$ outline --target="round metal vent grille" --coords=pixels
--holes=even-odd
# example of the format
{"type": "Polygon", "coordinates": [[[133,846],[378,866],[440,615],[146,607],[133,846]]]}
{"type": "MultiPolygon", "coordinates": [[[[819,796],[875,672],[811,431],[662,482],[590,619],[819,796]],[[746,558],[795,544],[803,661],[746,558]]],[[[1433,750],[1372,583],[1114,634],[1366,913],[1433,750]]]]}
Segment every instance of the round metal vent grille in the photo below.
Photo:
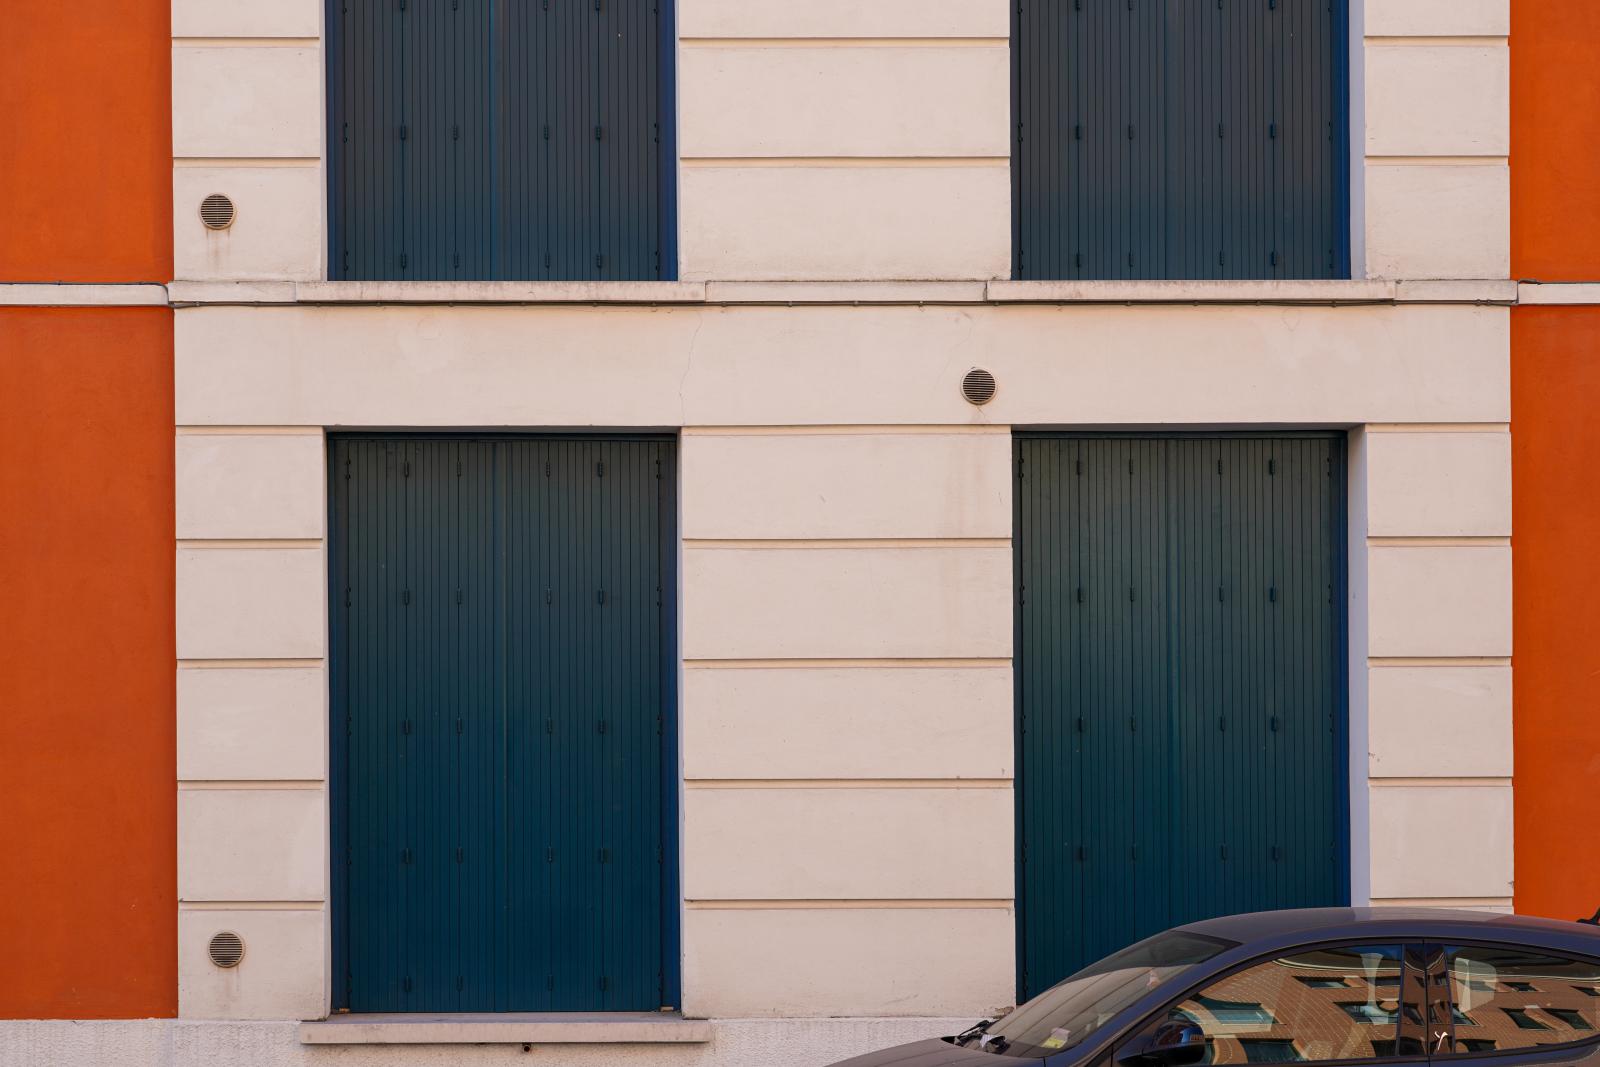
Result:
{"type": "Polygon", "coordinates": [[[969,371],[963,379],[962,388],[963,396],[969,403],[982,406],[994,398],[997,387],[996,380],[992,373],[987,370],[975,368],[969,371]]]}
{"type": "Polygon", "coordinates": [[[213,964],[220,968],[232,968],[238,966],[244,953],[244,945],[240,935],[231,931],[222,931],[214,935],[209,942],[208,953],[213,964]]]}
{"type": "Polygon", "coordinates": [[[221,194],[211,194],[204,198],[200,207],[200,216],[204,225],[211,230],[221,230],[230,227],[235,219],[235,207],[230,198],[221,194]]]}

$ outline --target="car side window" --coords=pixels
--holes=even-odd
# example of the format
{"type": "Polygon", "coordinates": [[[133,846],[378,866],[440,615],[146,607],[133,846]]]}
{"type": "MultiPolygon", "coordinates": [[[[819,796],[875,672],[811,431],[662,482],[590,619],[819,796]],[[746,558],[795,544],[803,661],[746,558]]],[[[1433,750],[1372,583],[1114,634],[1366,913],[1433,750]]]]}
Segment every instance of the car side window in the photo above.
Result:
{"type": "Polygon", "coordinates": [[[1172,1040],[1194,1045],[1202,1035],[1205,1046],[1186,1062],[1204,1064],[1291,1063],[1384,1059],[1423,1055],[1418,1001],[1406,995],[1407,956],[1403,945],[1325,947],[1257,964],[1221,979],[1171,1008],[1157,1025],[1155,1045],[1172,1040]],[[1175,1024],[1188,1032],[1173,1038],[1175,1024]]]}
{"type": "Polygon", "coordinates": [[[1460,1055],[1481,1054],[1600,1039],[1600,965],[1560,956],[1513,947],[1447,946],[1443,955],[1451,993],[1453,1034],[1436,1053],[1460,1055]]]}

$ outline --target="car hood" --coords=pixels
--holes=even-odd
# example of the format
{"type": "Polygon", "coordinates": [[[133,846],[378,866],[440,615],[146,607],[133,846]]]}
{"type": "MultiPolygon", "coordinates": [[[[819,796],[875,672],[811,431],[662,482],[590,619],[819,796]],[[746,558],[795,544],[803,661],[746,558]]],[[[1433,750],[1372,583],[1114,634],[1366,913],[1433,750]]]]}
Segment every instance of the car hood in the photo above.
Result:
{"type": "Polygon", "coordinates": [[[961,1048],[941,1039],[934,1038],[895,1047],[837,1063],[833,1067],[946,1067],[951,1064],[972,1067],[979,1064],[1000,1065],[1019,1062],[969,1048],[961,1048]]]}

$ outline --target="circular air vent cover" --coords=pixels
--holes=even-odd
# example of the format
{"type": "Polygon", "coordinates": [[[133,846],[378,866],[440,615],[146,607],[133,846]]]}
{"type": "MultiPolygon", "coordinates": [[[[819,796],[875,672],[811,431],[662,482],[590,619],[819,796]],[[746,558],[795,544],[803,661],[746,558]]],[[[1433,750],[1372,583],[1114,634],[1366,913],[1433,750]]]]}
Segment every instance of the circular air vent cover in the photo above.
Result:
{"type": "Polygon", "coordinates": [[[211,230],[221,230],[230,227],[235,219],[235,207],[230,198],[221,194],[211,194],[204,198],[200,207],[200,216],[204,225],[211,230]]]}
{"type": "Polygon", "coordinates": [[[220,968],[232,968],[238,966],[244,954],[244,945],[240,935],[231,931],[222,931],[215,934],[209,942],[208,953],[213,964],[220,968]]]}
{"type": "Polygon", "coordinates": [[[982,406],[994,398],[997,387],[996,380],[992,373],[987,370],[975,368],[969,371],[963,379],[962,388],[963,396],[969,403],[982,406]]]}

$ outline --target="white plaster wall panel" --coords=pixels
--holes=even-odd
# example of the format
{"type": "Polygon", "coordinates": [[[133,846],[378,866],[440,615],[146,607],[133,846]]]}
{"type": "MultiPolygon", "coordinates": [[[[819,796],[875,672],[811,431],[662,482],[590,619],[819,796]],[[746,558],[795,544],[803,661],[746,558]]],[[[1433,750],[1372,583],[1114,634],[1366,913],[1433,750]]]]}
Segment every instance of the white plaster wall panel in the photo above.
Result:
{"type": "Polygon", "coordinates": [[[1509,777],[1512,773],[1512,672],[1509,666],[1417,667],[1382,666],[1369,669],[1368,736],[1370,774],[1374,777],[1509,777]]]}
{"type": "Polygon", "coordinates": [[[322,435],[313,433],[257,435],[179,435],[175,441],[176,471],[176,532],[179,539],[297,539],[322,537],[325,505],[325,459],[322,435]]]}
{"type": "Polygon", "coordinates": [[[185,309],[175,314],[179,351],[191,354],[179,376],[187,395],[176,416],[179,424],[470,426],[673,426],[682,423],[681,387],[700,318],[663,309],[583,309],[391,308],[185,309]],[[239,402],[258,386],[271,392],[258,398],[257,411],[278,413],[269,420],[247,414],[239,402]],[[322,355],[304,362],[281,345],[298,345],[322,355]],[[286,416],[293,410],[320,411],[317,419],[300,422],[286,416]],[[256,362],[271,349],[275,370],[256,362]],[[350,404],[360,394],[368,401],[350,404]],[[248,313],[237,319],[229,310],[248,313]]]}
{"type": "Polygon", "coordinates": [[[681,38],[860,38],[1009,37],[1009,10],[1004,0],[809,0],[801,5],[785,0],[681,0],[678,15],[681,38]]]}
{"type": "Polygon", "coordinates": [[[180,910],[178,917],[178,975],[179,1017],[183,1019],[296,1020],[322,1018],[327,1012],[326,965],[327,922],[323,910],[180,910]],[[225,930],[237,932],[245,943],[245,955],[237,968],[216,968],[208,958],[207,949],[211,936],[225,930]]]}
{"type": "Polygon", "coordinates": [[[1371,789],[1372,893],[1373,898],[1482,897],[1511,897],[1513,890],[1513,794],[1510,784],[1390,786],[1371,789]]]}
{"type": "Polygon", "coordinates": [[[324,561],[322,551],[311,549],[246,549],[180,548],[177,553],[176,586],[177,651],[178,659],[276,659],[321,658],[325,646],[324,595],[324,561]]]}
{"type": "Polygon", "coordinates": [[[1427,547],[1373,547],[1368,550],[1369,586],[1369,655],[1377,657],[1502,657],[1512,655],[1511,600],[1511,548],[1496,546],[1431,546],[1427,547]]]}
{"type": "Polygon", "coordinates": [[[1005,432],[952,434],[685,435],[681,442],[683,534],[684,538],[1009,538],[1011,531],[1011,437],[1005,432]]]}
{"type": "Polygon", "coordinates": [[[322,148],[322,62],[319,48],[272,46],[195,46],[175,44],[172,55],[173,104],[173,152],[176,157],[318,157],[322,148]]]}
{"type": "Polygon", "coordinates": [[[1491,307],[930,307],[865,308],[191,308],[176,311],[176,418],[180,425],[286,425],[547,427],[865,424],[1053,424],[1509,422],[1509,309],[1491,307]],[[999,395],[982,410],[961,399],[959,380],[976,363],[999,375],[999,395]]]}
{"type": "Polygon", "coordinates": [[[1510,0],[1365,0],[1364,31],[1367,36],[1504,36],[1510,33],[1510,0]]]}
{"type": "Polygon", "coordinates": [[[1012,840],[1014,796],[1010,788],[696,788],[685,791],[683,879],[686,900],[787,900],[1011,899],[1014,892],[1012,864],[952,863],[949,851],[951,841],[1012,840]]]}
{"type": "Polygon", "coordinates": [[[321,32],[322,4],[315,0],[172,0],[172,36],[177,37],[214,37],[301,38],[318,37],[321,32]]]}
{"type": "Polygon", "coordinates": [[[325,794],[319,789],[206,789],[181,789],[178,794],[178,894],[182,901],[319,901],[324,898],[327,843],[325,794]]]}
{"type": "Polygon", "coordinates": [[[1509,433],[1401,433],[1371,433],[1368,438],[1368,532],[1374,536],[1509,536],[1511,532],[1511,464],[1509,433]]]}
{"type": "Polygon", "coordinates": [[[1011,667],[985,667],[688,669],[685,673],[682,717],[684,774],[687,779],[1010,778],[1013,765],[1013,681],[1011,667]]]}
{"type": "Polygon", "coordinates": [[[883,549],[686,549],[683,554],[683,654],[685,659],[1007,657],[1011,655],[1010,548],[916,548],[883,549]]]}
{"type": "Polygon", "coordinates": [[[1471,278],[1496,279],[1509,277],[1510,254],[1509,167],[1496,165],[1367,165],[1366,170],[1366,235],[1368,275],[1379,278],[1471,278]]]}
{"type": "Polygon", "coordinates": [[[680,152],[683,157],[916,157],[1009,156],[1009,52],[1002,40],[992,47],[684,47],[679,59],[680,152]]]}
{"type": "Polygon", "coordinates": [[[684,915],[683,1010],[694,1017],[765,1017],[892,1016],[940,1014],[979,1018],[1015,1001],[1014,914],[1010,908],[918,909],[688,910],[684,915]]]}
{"type": "Polygon", "coordinates": [[[1368,45],[1365,50],[1366,150],[1369,156],[1506,156],[1509,152],[1509,48],[1502,43],[1484,46],[1368,45]]]}
{"type": "Polygon", "coordinates": [[[324,176],[320,166],[200,168],[182,167],[174,169],[174,267],[177,280],[319,280],[323,277],[324,176]],[[236,206],[235,222],[224,230],[208,230],[198,218],[201,201],[214,192],[228,196],[236,206]]]}
{"type": "Polygon", "coordinates": [[[1010,271],[1010,174],[1006,166],[736,167],[685,167],[680,174],[681,277],[685,280],[823,280],[1004,278],[1010,271]]]}
{"type": "Polygon", "coordinates": [[[240,781],[245,780],[319,780],[326,774],[326,678],[321,668],[223,669],[182,669],[177,672],[177,769],[180,780],[240,781]]]}

